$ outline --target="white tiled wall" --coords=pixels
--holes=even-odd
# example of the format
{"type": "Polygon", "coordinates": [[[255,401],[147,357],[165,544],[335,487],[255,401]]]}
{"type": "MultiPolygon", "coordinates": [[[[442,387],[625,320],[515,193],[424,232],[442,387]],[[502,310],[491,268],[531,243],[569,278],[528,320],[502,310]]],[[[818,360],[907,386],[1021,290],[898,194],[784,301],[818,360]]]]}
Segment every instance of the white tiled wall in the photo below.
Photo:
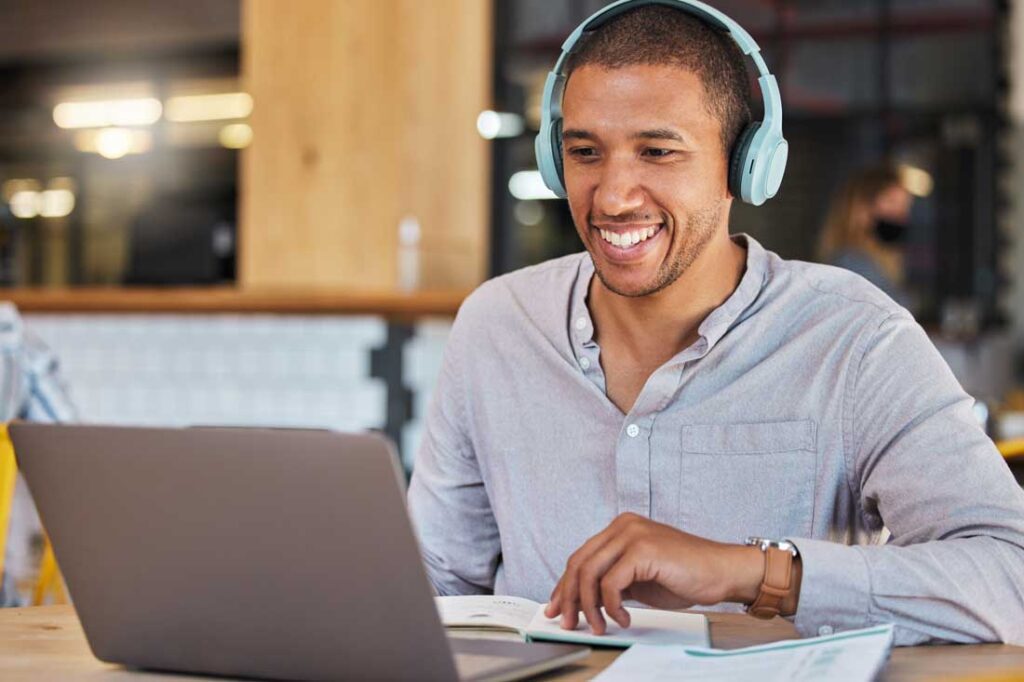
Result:
{"type": "MultiPolygon", "coordinates": [[[[57,354],[72,398],[83,422],[108,424],[182,426],[191,424],[308,427],[355,431],[384,427],[387,395],[383,381],[370,377],[370,351],[386,344],[387,326],[382,318],[345,316],[24,314],[26,327],[44,340],[57,354]]],[[[419,443],[421,418],[435,383],[451,322],[429,320],[417,325],[416,334],[405,350],[405,383],[414,393],[414,420],[406,429],[401,440],[404,461],[408,467],[419,443]]],[[[30,540],[39,530],[38,520],[23,485],[19,485],[7,545],[7,570],[14,577],[30,576],[35,569],[31,564],[30,540]]]]}
{"type": "Polygon", "coordinates": [[[413,418],[405,428],[402,439],[402,450],[405,466],[410,469],[421,439],[423,423],[440,370],[443,356],[444,347],[451,329],[451,321],[447,319],[425,319],[417,325],[415,334],[404,350],[404,383],[413,393],[413,418]]]}
{"type": "Polygon", "coordinates": [[[370,377],[370,350],[386,343],[386,325],[382,318],[335,316],[214,315],[103,315],[27,314],[25,323],[58,354],[74,401],[84,422],[135,425],[180,425],[199,424],[312,427],[354,431],[383,426],[387,391],[382,381],[370,377]]]}

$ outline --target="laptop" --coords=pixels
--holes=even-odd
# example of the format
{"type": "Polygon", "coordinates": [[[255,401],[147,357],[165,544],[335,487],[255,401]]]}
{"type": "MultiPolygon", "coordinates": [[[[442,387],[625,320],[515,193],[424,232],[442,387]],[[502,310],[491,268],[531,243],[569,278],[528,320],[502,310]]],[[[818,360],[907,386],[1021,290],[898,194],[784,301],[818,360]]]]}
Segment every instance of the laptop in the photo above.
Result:
{"type": "Polygon", "coordinates": [[[46,528],[91,649],[99,660],[145,669],[288,680],[515,680],[581,660],[590,651],[584,647],[448,637],[439,618],[404,502],[404,484],[393,449],[383,436],[316,431],[220,428],[166,429],[15,423],[9,429],[18,460],[46,528]]]}

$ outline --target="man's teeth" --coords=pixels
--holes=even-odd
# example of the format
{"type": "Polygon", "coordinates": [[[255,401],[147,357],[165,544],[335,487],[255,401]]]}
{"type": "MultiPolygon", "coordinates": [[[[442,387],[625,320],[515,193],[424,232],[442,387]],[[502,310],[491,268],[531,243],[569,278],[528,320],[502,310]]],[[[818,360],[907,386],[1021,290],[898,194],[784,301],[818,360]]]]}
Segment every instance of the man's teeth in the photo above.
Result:
{"type": "Polygon", "coordinates": [[[624,247],[628,247],[634,245],[651,237],[657,232],[658,227],[652,226],[641,230],[637,230],[619,233],[606,230],[600,230],[600,234],[603,239],[615,246],[624,247]]]}

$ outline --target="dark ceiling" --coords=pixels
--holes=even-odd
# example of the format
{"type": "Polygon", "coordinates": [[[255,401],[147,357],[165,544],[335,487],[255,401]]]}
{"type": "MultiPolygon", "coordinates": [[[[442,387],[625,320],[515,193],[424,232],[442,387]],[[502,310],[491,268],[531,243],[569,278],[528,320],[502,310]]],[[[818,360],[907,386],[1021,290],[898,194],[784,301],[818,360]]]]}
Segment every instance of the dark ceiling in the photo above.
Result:
{"type": "Polygon", "coordinates": [[[96,58],[111,54],[179,52],[238,44],[240,32],[240,0],[0,0],[0,64],[59,60],[78,57],[96,58]]]}

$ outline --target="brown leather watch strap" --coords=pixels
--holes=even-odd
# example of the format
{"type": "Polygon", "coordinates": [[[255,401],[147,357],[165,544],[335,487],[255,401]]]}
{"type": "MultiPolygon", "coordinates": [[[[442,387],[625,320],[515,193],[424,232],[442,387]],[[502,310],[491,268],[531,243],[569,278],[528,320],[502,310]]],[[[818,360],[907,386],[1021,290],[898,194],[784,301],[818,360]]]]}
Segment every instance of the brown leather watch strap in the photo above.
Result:
{"type": "Polygon", "coordinates": [[[780,614],[782,605],[793,588],[792,571],[793,556],[791,552],[774,547],[769,547],[764,551],[765,565],[764,575],[758,596],[748,609],[748,613],[758,618],[770,619],[780,614]]]}

